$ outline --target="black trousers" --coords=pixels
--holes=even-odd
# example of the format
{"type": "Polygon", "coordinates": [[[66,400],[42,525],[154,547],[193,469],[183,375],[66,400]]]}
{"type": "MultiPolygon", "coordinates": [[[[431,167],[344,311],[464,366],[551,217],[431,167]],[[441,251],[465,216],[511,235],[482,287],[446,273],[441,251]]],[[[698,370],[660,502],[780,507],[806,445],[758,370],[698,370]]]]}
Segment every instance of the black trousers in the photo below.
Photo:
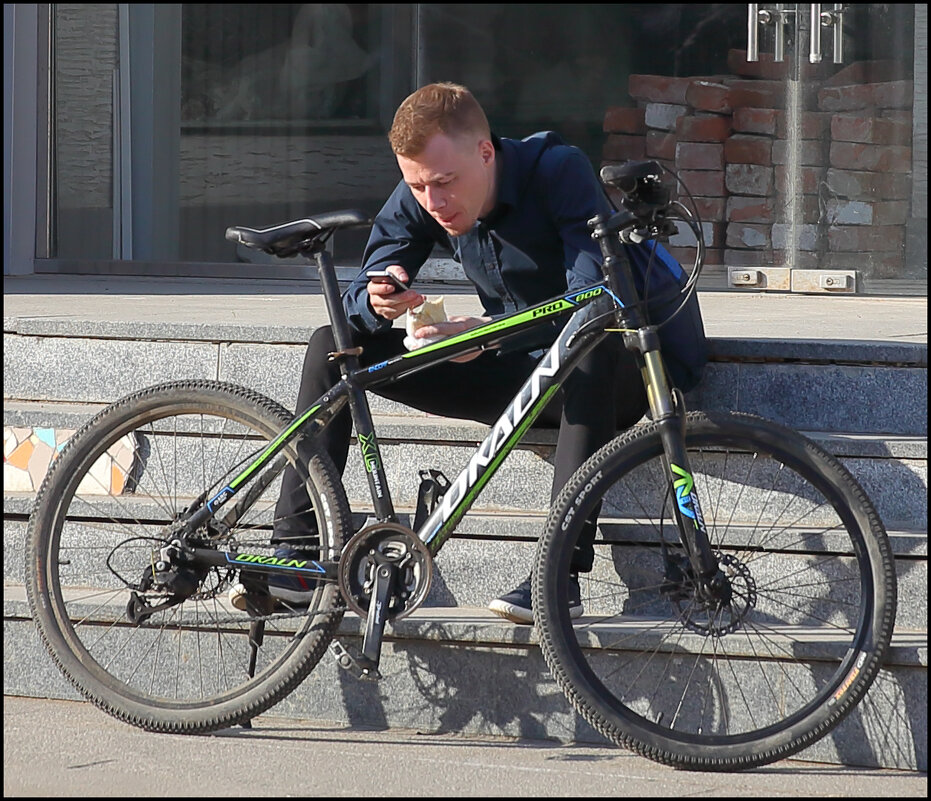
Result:
{"type": "MultiPolygon", "coordinates": [[[[633,355],[624,349],[619,337],[609,337],[590,352],[570,375],[533,425],[559,429],[550,501],[583,462],[618,432],[635,424],[648,408],[645,392],[633,355]]],[[[466,363],[444,362],[372,391],[382,396],[435,415],[473,420],[489,425],[495,422],[535,367],[537,361],[526,353],[488,351],[466,363]]],[[[339,369],[327,356],[336,349],[329,326],[317,329],[310,338],[304,361],[296,411],[305,410],[339,380],[339,369]]],[[[309,498],[296,472],[289,467],[284,473],[281,494],[276,510],[275,542],[300,539],[316,527],[300,513],[309,507],[309,498]]],[[[354,344],[362,347],[361,365],[374,364],[403,352],[404,330],[396,327],[377,335],[354,335],[354,344]]],[[[342,474],[346,464],[352,428],[351,416],[347,405],[316,439],[331,457],[342,474]]],[[[577,546],[572,568],[585,573],[592,569],[595,528],[593,524],[577,546]]]]}

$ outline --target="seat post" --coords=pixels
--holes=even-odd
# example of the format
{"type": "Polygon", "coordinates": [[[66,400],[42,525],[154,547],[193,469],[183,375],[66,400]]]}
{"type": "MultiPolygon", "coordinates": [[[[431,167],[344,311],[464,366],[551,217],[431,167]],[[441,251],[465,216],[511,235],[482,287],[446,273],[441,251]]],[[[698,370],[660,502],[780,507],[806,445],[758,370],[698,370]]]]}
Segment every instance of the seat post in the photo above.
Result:
{"type": "Polygon", "coordinates": [[[334,265],[332,258],[326,249],[321,245],[314,254],[316,260],[325,302],[336,346],[338,351],[346,351],[352,347],[352,335],[342,303],[334,265]]]}

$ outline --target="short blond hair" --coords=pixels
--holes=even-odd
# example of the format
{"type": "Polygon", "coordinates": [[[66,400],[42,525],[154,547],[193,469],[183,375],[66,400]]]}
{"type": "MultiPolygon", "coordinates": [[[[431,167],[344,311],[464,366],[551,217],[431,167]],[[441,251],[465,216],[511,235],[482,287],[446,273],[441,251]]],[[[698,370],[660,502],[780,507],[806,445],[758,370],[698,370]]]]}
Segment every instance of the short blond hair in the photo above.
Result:
{"type": "Polygon", "coordinates": [[[430,137],[439,132],[452,136],[471,134],[490,140],[490,129],[484,110],[469,90],[463,86],[448,82],[426,84],[407,97],[398,108],[388,135],[393,152],[397,155],[412,157],[421,153],[430,137]]]}

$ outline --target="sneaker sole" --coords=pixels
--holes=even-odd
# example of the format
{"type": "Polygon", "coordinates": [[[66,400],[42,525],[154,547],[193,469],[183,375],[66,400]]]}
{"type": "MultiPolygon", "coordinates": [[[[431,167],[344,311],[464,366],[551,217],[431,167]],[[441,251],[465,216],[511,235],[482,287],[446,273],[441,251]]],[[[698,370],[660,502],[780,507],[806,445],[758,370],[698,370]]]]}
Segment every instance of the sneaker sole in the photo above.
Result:
{"type": "Polygon", "coordinates": [[[261,607],[257,604],[252,595],[241,585],[236,585],[229,590],[228,597],[229,603],[235,608],[240,611],[261,614],[269,614],[273,611],[274,603],[263,603],[261,607]]]}
{"type": "Polygon", "coordinates": [[[512,622],[524,624],[533,624],[533,616],[532,611],[500,600],[495,600],[490,603],[488,607],[493,613],[512,622]]]}
{"type": "MultiPolygon", "coordinates": [[[[489,610],[498,616],[513,622],[523,624],[533,624],[533,615],[532,611],[500,600],[494,600],[488,606],[489,610]]],[[[580,605],[569,608],[569,614],[571,619],[576,619],[582,616],[584,612],[584,608],[580,605]]]]}
{"type": "Polygon", "coordinates": [[[271,597],[280,603],[285,603],[298,606],[307,606],[313,599],[315,590],[292,590],[278,586],[270,586],[269,590],[271,597]]]}

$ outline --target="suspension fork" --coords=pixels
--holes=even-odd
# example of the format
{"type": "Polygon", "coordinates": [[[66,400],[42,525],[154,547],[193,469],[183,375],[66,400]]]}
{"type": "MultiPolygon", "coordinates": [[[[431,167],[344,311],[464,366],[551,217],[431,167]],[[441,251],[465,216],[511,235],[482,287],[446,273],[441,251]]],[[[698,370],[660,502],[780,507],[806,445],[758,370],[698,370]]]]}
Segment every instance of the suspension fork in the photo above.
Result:
{"type": "Polygon", "coordinates": [[[681,540],[695,575],[705,581],[713,579],[718,574],[718,562],[712,550],[693,479],[685,443],[686,409],[683,394],[678,388],[671,389],[668,383],[660,351],[659,338],[655,326],[646,326],[625,333],[625,345],[639,354],[642,375],[648,398],[651,415],[659,430],[664,452],[664,462],[669,483],[674,489],[674,509],[681,540]]]}
{"type": "Polygon", "coordinates": [[[629,261],[622,249],[620,233],[637,225],[639,218],[626,208],[609,216],[599,215],[588,222],[593,237],[599,244],[603,257],[603,273],[613,292],[625,302],[617,313],[617,321],[624,337],[625,347],[637,354],[653,420],[657,423],[663,445],[665,465],[669,482],[675,491],[675,513],[681,539],[694,574],[699,580],[701,587],[713,590],[720,582],[717,561],[712,551],[693,480],[685,445],[686,408],[681,390],[669,388],[660,351],[660,340],[655,326],[646,325],[629,261]]]}

